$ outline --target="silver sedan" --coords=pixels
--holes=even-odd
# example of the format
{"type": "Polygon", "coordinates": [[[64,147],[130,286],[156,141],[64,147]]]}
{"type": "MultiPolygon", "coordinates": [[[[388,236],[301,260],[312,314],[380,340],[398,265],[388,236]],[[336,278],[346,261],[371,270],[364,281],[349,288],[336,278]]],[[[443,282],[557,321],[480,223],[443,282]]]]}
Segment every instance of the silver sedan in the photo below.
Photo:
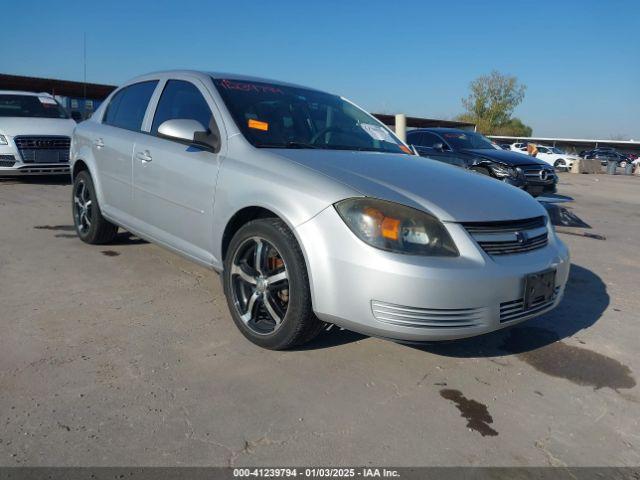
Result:
{"type": "Polygon", "coordinates": [[[220,272],[233,322],[250,341],[267,348],[282,349],[307,343],[329,324],[380,337],[415,342],[467,337],[503,328],[547,312],[561,301],[569,270],[569,252],[556,235],[544,208],[526,193],[501,182],[413,154],[386,126],[345,98],[313,89],[254,77],[188,71],[169,71],[137,77],[113,92],[89,120],[78,125],[73,136],[71,154],[73,184],[72,207],[77,234],[86,243],[98,244],[112,241],[120,227],[220,272]]]}

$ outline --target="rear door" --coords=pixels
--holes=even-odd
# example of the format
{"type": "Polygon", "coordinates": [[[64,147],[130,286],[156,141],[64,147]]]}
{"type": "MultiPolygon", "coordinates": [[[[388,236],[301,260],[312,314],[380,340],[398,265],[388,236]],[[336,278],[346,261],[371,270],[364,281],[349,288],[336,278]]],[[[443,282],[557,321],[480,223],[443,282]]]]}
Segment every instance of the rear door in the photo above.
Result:
{"type": "Polygon", "coordinates": [[[148,236],[195,259],[207,264],[211,264],[213,212],[215,189],[222,154],[226,147],[220,115],[204,85],[198,78],[183,77],[166,80],[161,86],[154,110],[148,118],[149,123],[145,128],[146,133],[135,144],[133,162],[133,193],[136,216],[143,222],[142,228],[148,236]],[[212,121],[216,122],[221,133],[222,147],[218,153],[157,136],[158,128],[164,122],[172,119],[189,119],[198,121],[207,129],[212,121]]]}
{"type": "Polygon", "coordinates": [[[132,201],[132,162],[133,148],[137,137],[140,133],[147,108],[151,97],[158,83],[157,79],[133,84],[125,87],[118,91],[111,99],[102,118],[102,125],[93,131],[92,146],[93,153],[96,163],[103,196],[102,207],[106,213],[116,219],[123,220],[133,214],[132,201]]]}

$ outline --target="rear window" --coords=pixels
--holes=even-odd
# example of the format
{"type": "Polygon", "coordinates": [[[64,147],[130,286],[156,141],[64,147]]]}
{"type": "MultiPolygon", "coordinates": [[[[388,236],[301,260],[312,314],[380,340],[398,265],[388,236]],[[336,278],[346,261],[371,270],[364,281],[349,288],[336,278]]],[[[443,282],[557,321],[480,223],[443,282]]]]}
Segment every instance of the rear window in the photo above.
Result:
{"type": "Polygon", "coordinates": [[[469,149],[494,149],[492,142],[488,139],[480,134],[474,132],[452,131],[446,131],[442,133],[443,138],[456,150],[469,149]]]}
{"type": "Polygon", "coordinates": [[[116,93],[110,102],[104,116],[103,123],[113,126],[134,131],[140,131],[149,101],[158,82],[157,80],[134,84],[124,88],[116,93]]]}
{"type": "Polygon", "coordinates": [[[65,109],[53,98],[49,96],[1,94],[0,97],[0,117],[52,118],[65,119],[70,117],[65,109]]]}

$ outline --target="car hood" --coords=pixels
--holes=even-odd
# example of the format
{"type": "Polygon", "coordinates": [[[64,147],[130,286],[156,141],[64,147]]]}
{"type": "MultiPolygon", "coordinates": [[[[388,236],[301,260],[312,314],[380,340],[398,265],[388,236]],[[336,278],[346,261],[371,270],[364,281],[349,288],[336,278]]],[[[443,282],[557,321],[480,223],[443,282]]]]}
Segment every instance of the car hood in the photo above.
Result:
{"type": "Polygon", "coordinates": [[[412,155],[351,151],[292,149],[279,149],[272,152],[314,170],[348,186],[364,195],[399,203],[429,212],[443,221],[461,222],[472,221],[495,221],[521,219],[545,215],[545,209],[527,193],[489,177],[426,158],[412,155]]]}
{"type": "Polygon", "coordinates": [[[75,121],[71,119],[32,118],[16,117],[0,117],[0,134],[13,137],[23,135],[54,135],[71,136],[76,125],[75,121]]]}
{"type": "Polygon", "coordinates": [[[546,162],[540,160],[525,154],[511,151],[492,149],[469,149],[467,150],[462,150],[463,152],[475,155],[512,166],[529,165],[533,165],[537,164],[542,165],[547,165],[546,162]]]}

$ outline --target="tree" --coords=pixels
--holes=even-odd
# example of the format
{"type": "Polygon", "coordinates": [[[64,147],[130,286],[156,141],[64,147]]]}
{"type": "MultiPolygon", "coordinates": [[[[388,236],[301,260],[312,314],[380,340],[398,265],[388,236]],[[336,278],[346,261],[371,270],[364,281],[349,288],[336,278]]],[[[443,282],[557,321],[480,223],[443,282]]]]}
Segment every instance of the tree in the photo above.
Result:
{"type": "Polygon", "coordinates": [[[630,137],[628,135],[624,134],[621,134],[617,133],[619,134],[610,134],[609,137],[610,140],[622,141],[626,141],[630,140],[630,137]]]}
{"type": "Polygon", "coordinates": [[[488,75],[482,75],[470,83],[470,94],[461,100],[467,112],[459,116],[460,120],[475,122],[478,130],[486,134],[497,134],[499,129],[527,131],[531,134],[531,128],[525,125],[518,119],[512,119],[511,116],[515,108],[521,103],[524,98],[526,86],[519,83],[516,77],[502,74],[494,70],[488,75]]]}
{"type": "Polygon", "coordinates": [[[512,136],[517,137],[528,137],[532,136],[532,128],[526,125],[518,118],[513,117],[507,122],[497,127],[493,133],[496,135],[512,136]]]}

